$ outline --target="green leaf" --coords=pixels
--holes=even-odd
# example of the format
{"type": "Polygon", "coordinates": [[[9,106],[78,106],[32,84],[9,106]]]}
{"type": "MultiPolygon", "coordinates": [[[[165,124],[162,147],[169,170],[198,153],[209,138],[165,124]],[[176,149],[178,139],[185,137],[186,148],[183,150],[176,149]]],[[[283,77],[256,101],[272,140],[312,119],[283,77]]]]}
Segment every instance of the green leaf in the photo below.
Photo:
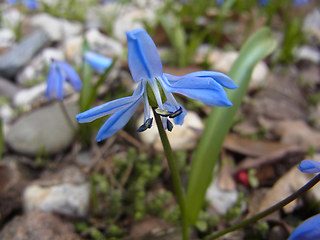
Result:
{"type": "Polygon", "coordinates": [[[247,91],[250,79],[254,66],[261,60],[273,52],[276,47],[276,41],[270,29],[266,27],[254,33],[245,43],[241,49],[239,56],[232,66],[229,75],[240,88],[228,92],[228,97],[233,104],[233,106],[228,108],[221,108],[215,107],[212,111],[210,115],[205,129],[195,154],[191,167],[191,171],[187,189],[186,200],[186,209],[189,222],[193,225],[196,223],[199,213],[203,205],[206,191],[213,177],[213,170],[218,158],[223,141],[231,126],[233,118],[238,110],[247,91]]]}

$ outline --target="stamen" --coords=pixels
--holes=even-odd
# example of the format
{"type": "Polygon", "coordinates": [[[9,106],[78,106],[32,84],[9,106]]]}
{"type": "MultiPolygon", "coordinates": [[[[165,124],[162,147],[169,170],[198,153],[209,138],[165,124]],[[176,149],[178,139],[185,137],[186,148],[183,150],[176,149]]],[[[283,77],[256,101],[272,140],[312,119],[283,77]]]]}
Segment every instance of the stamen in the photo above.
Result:
{"type": "Polygon", "coordinates": [[[166,110],[161,110],[160,108],[156,108],[158,109],[155,109],[155,112],[159,115],[163,117],[167,117],[172,115],[173,114],[175,113],[171,112],[170,112],[166,110]]]}
{"type": "Polygon", "coordinates": [[[178,110],[173,113],[169,115],[169,118],[174,118],[180,115],[180,113],[181,115],[183,111],[181,106],[178,110]]]}
{"type": "Polygon", "coordinates": [[[147,129],[152,127],[153,118],[150,118],[148,119],[144,122],[145,123],[141,125],[137,130],[137,132],[142,132],[146,130],[147,130],[147,129]]]}
{"type": "Polygon", "coordinates": [[[171,132],[173,128],[173,125],[170,120],[167,119],[167,127],[168,131],[170,131],[171,132]]]}

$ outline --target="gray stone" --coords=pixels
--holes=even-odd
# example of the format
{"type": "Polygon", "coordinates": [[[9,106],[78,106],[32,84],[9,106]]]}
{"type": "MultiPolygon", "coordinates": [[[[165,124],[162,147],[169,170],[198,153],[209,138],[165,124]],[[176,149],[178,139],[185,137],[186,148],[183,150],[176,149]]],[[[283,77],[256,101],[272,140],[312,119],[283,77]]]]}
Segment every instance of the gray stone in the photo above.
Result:
{"type": "Polygon", "coordinates": [[[45,31],[52,41],[60,41],[69,38],[69,37],[81,34],[82,30],[82,27],[80,23],[73,23],[66,20],[53,17],[51,15],[44,13],[40,14],[38,14],[34,16],[31,20],[31,24],[33,27],[37,27],[45,31]]]}
{"type": "MultiPolygon", "coordinates": [[[[41,108],[34,111],[29,114],[23,116],[14,123],[10,128],[5,138],[6,141],[12,149],[18,152],[36,156],[40,151],[44,151],[49,154],[52,154],[60,152],[71,144],[74,138],[75,134],[74,130],[68,125],[68,122],[62,112],[58,103],[41,108]]],[[[74,126],[77,127],[75,116],[78,112],[78,106],[73,103],[66,104],[66,105],[70,118],[74,120],[74,126]]]]}
{"type": "Polygon", "coordinates": [[[307,15],[304,21],[303,29],[310,33],[310,34],[316,38],[318,43],[320,43],[320,10],[317,8],[315,8],[312,12],[307,15]]]}
{"type": "MultiPolygon", "coordinates": [[[[303,46],[298,48],[294,50],[295,57],[299,60],[304,60],[312,62],[316,64],[319,64],[320,62],[320,54],[317,48],[316,48],[309,46],[303,46]]],[[[320,22],[319,23],[320,25],[320,22]]]]}
{"type": "Polygon", "coordinates": [[[10,47],[14,44],[15,38],[15,36],[12,30],[8,29],[3,28],[5,29],[0,29],[0,48],[3,48],[10,47]]]}
{"type": "Polygon", "coordinates": [[[86,32],[86,38],[90,47],[91,50],[99,53],[99,54],[111,57],[121,55],[123,52],[123,48],[121,44],[117,41],[103,34],[96,29],[92,29],[86,32]]]}
{"type": "Polygon", "coordinates": [[[77,167],[68,167],[59,172],[45,177],[45,179],[41,179],[27,187],[23,195],[24,209],[27,212],[37,211],[52,212],[75,217],[83,217],[87,214],[89,206],[90,185],[86,180],[84,175],[77,167]]]}
{"type": "Polygon", "coordinates": [[[81,239],[74,231],[73,225],[60,219],[60,218],[50,213],[34,212],[23,216],[17,216],[4,227],[0,233],[0,240],[58,240],[79,240],[81,239]]]}
{"type": "Polygon", "coordinates": [[[49,39],[45,32],[40,30],[37,30],[27,37],[15,47],[10,51],[4,55],[0,59],[0,75],[5,76],[3,77],[13,78],[20,69],[24,67],[39,50],[49,43],[49,39]]]}
{"type": "Polygon", "coordinates": [[[13,29],[17,28],[19,24],[23,21],[24,17],[24,16],[19,10],[15,8],[11,8],[1,12],[2,16],[1,17],[1,26],[5,28],[13,29]]]}
{"type": "Polygon", "coordinates": [[[14,95],[13,100],[13,105],[16,106],[27,108],[30,108],[32,104],[42,98],[44,98],[44,95],[47,85],[46,83],[41,83],[29,88],[22,89],[14,95]]]}
{"type": "Polygon", "coordinates": [[[210,203],[210,207],[212,207],[219,215],[223,215],[227,213],[228,209],[230,209],[236,202],[238,198],[238,193],[236,189],[234,190],[228,191],[230,190],[224,190],[219,187],[218,182],[217,180],[214,180],[210,185],[207,190],[206,195],[206,200],[210,203]]]}

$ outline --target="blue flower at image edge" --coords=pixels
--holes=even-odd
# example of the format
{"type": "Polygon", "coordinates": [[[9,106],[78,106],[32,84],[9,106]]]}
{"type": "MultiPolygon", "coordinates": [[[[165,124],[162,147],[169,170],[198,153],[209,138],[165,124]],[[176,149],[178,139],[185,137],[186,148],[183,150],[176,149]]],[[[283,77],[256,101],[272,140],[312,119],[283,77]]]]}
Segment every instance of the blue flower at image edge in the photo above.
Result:
{"type": "Polygon", "coordinates": [[[316,173],[320,172],[320,162],[315,161],[311,160],[303,160],[298,167],[298,168],[301,172],[308,173],[316,173]]]}
{"type": "Polygon", "coordinates": [[[23,0],[19,1],[15,0],[8,0],[8,3],[11,5],[15,5],[19,3],[20,3],[26,7],[31,10],[35,10],[39,8],[39,4],[37,0],[23,0]]]}
{"type": "Polygon", "coordinates": [[[315,240],[320,239],[320,214],[318,214],[308,219],[298,226],[292,233],[288,239],[289,240],[315,240]]]}
{"type": "Polygon", "coordinates": [[[100,74],[101,74],[108,68],[109,68],[112,63],[112,59],[106,57],[91,51],[88,51],[84,53],[84,60],[93,68],[100,74]]]}
{"type": "Polygon", "coordinates": [[[75,91],[80,91],[82,88],[82,83],[78,75],[74,69],[66,62],[62,61],[52,60],[47,78],[47,83],[46,96],[49,100],[53,98],[58,98],[56,99],[62,100],[64,97],[64,91],[63,87],[65,82],[67,82],[71,84],[75,91]]]}
{"type": "Polygon", "coordinates": [[[111,101],[79,114],[76,117],[80,123],[90,122],[98,118],[105,116],[109,114],[113,114],[104,124],[99,131],[95,141],[100,141],[111,136],[125,126],[131,117],[136,111],[140,103],[144,102],[144,123],[137,131],[143,131],[151,127],[152,123],[152,119],[150,116],[150,108],[149,99],[155,98],[156,106],[150,102],[161,117],[164,128],[171,131],[173,126],[169,118],[173,119],[175,124],[182,125],[186,112],[182,105],[176,101],[172,93],[178,93],[212,106],[218,106],[223,107],[232,106],[232,103],[227,99],[227,95],[223,87],[231,89],[237,88],[232,79],[223,73],[208,71],[201,71],[192,73],[182,76],[174,76],[169,74],[163,73],[162,63],[156,47],[153,41],[146,31],[142,29],[137,29],[127,33],[128,51],[128,63],[133,79],[138,85],[132,96],[125,97],[111,101]],[[153,92],[154,97],[149,95],[153,92]]]}

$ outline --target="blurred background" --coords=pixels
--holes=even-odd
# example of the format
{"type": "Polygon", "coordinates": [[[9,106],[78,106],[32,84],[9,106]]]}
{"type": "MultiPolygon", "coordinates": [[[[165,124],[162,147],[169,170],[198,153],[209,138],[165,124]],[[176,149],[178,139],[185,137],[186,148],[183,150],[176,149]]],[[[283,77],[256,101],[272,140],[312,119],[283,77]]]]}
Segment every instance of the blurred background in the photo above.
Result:
{"type": "MultiPolygon", "coordinates": [[[[300,173],[295,166],[304,158],[320,161],[320,1],[276,0],[187,0],[183,1],[165,0],[101,1],[93,0],[0,1],[0,235],[0,239],[7,240],[37,239],[41,240],[66,239],[180,239],[179,209],[173,196],[170,175],[162,151],[162,146],[155,127],[142,133],[135,132],[143,120],[143,107],[140,108],[124,129],[105,141],[97,143],[93,140],[106,117],[80,127],[75,119],[75,115],[92,107],[120,97],[129,96],[135,87],[127,63],[126,31],[138,28],[145,28],[156,44],[163,63],[164,72],[179,76],[196,71],[207,70],[228,73],[245,41],[255,32],[268,26],[277,40],[277,50],[254,67],[247,93],[223,145],[220,158],[219,173],[207,191],[207,201],[192,232],[192,239],[202,239],[213,231],[220,230],[247,216],[253,215],[291,194],[309,180],[312,176],[300,173]],[[48,100],[45,96],[47,85],[46,81],[52,59],[67,62],[76,70],[83,82],[83,90],[79,93],[66,84],[63,100],[48,100]],[[103,69],[98,70],[84,59],[84,55],[88,50],[104,56],[109,62],[103,69]]],[[[320,211],[320,187],[315,187],[302,198],[249,228],[230,234],[225,239],[287,239],[291,231],[302,221],[320,211]]],[[[192,156],[204,129],[207,118],[212,108],[197,101],[176,96],[188,111],[184,125],[175,127],[168,135],[176,154],[183,185],[187,182],[192,156]]]]}

